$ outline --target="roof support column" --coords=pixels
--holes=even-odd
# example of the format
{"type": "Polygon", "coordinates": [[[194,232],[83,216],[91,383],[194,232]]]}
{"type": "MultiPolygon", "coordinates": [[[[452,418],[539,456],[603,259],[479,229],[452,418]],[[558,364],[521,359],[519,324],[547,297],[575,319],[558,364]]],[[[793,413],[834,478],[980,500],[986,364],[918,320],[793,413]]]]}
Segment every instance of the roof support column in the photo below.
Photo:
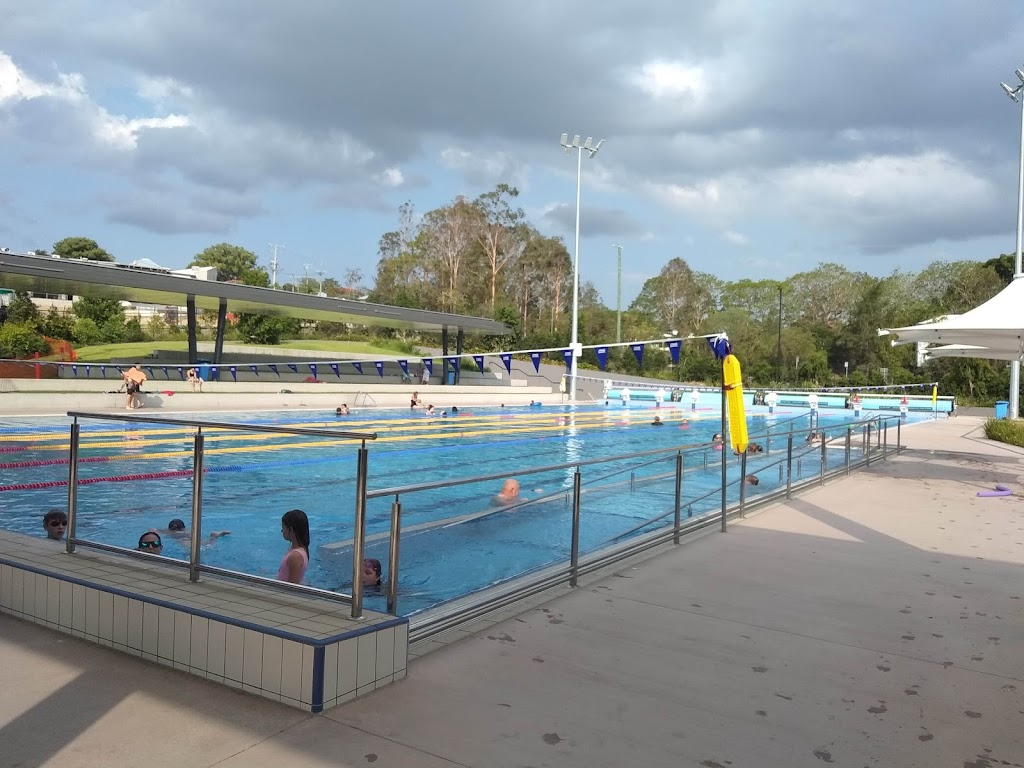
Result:
{"type": "Polygon", "coordinates": [[[442,363],[441,384],[443,385],[447,384],[448,372],[448,363],[447,358],[449,351],[449,343],[448,328],[446,325],[442,327],[441,335],[442,355],[442,363]]]}
{"type": "Polygon", "coordinates": [[[463,352],[464,344],[464,330],[460,327],[457,332],[456,343],[456,354],[460,356],[456,362],[455,373],[455,378],[454,380],[456,385],[460,384],[461,370],[461,356],[463,352]]]}
{"type": "Polygon", "coordinates": [[[188,343],[188,361],[190,366],[194,366],[198,363],[197,340],[197,332],[196,309],[195,296],[189,293],[186,298],[187,331],[188,343]]]}
{"type": "Polygon", "coordinates": [[[213,358],[213,364],[220,365],[222,362],[224,335],[226,326],[227,298],[220,298],[219,300],[215,346],[213,358]]]}

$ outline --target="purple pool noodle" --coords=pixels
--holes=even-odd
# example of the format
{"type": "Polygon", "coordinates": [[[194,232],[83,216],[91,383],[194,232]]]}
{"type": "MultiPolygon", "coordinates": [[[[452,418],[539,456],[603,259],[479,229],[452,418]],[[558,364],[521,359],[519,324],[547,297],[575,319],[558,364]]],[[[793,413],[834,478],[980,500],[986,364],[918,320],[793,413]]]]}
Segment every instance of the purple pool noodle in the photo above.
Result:
{"type": "Polygon", "coordinates": [[[1003,497],[1012,495],[1013,491],[1005,486],[997,485],[995,490],[990,490],[980,491],[975,494],[979,497],[1003,497]]]}

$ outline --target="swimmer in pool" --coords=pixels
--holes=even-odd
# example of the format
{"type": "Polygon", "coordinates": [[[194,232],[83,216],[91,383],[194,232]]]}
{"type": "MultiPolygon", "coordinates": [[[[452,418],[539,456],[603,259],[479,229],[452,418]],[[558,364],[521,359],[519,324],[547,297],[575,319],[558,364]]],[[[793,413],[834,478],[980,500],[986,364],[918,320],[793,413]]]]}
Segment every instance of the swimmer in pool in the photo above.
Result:
{"type": "Polygon", "coordinates": [[[493,498],[493,502],[498,505],[505,505],[512,504],[520,500],[519,494],[520,488],[518,481],[511,479],[507,479],[504,483],[500,492],[493,498]]]}

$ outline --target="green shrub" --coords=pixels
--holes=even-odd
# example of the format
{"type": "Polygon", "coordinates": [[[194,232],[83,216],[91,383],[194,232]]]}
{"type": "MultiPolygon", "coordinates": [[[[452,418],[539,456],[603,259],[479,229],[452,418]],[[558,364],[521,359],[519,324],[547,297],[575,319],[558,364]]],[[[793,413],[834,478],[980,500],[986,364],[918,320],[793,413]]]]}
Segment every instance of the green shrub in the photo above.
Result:
{"type": "Polygon", "coordinates": [[[48,344],[42,335],[36,332],[32,324],[7,322],[0,329],[0,357],[9,359],[30,357],[37,352],[41,355],[48,355],[50,351],[48,344]]]}
{"type": "Polygon", "coordinates": [[[984,427],[986,437],[993,440],[1017,446],[1024,447],[1024,421],[1016,420],[996,419],[992,418],[987,421],[984,427]]]}

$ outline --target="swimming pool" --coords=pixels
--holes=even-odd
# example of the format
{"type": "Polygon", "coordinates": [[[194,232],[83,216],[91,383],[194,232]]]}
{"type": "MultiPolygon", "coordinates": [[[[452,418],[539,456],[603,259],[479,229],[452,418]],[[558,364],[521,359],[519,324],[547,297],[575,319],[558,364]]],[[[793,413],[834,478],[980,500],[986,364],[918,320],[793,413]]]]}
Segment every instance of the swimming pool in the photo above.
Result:
{"type": "MultiPolygon", "coordinates": [[[[404,495],[399,610],[405,616],[569,557],[573,469],[522,475],[529,468],[708,442],[721,427],[717,411],[612,405],[608,407],[472,408],[454,417],[429,419],[405,410],[363,411],[339,420],[330,412],[204,414],[202,418],[221,422],[339,428],[376,432],[380,439],[369,444],[368,485],[370,490],[471,476],[508,473],[521,476],[523,496],[535,503],[505,511],[491,504],[501,481],[440,488],[404,495]],[[656,411],[668,424],[656,428],[649,425],[656,411]],[[481,512],[494,512],[472,520],[460,519],[481,512]]],[[[347,591],[351,588],[351,545],[355,499],[356,443],[309,437],[207,430],[203,495],[203,532],[228,530],[232,533],[202,547],[206,564],[272,577],[286,546],[280,535],[280,516],[290,508],[304,508],[311,521],[311,561],[307,579],[312,586],[347,591]]],[[[164,425],[141,426],[83,420],[80,445],[78,537],[133,548],[144,530],[165,528],[172,517],[189,521],[191,505],[192,430],[164,425]]],[[[49,508],[66,506],[68,418],[0,419],[0,528],[42,536],[41,515],[49,508]]],[[[581,552],[593,551],[674,506],[674,456],[667,453],[656,459],[620,460],[583,468],[581,552]]],[[[682,503],[695,517],[719,506],[719,496],[700,498],[720,487],[720,453],[710,452],[706,469],[700,452],[687,454],[682,503]]],[[[365,556],[387,561],[391,498],[368,501],[365,556]]],[[[747,489],[748,498],[778,486],[778,470],[759,470],[779,460],[781,440],[776,440],[773,453],[748,456],[748,473],[760,473],[761,486],[747,489]]],[[[755,407],[750,414],[750,433],[796,418],[795,427],[806,431],[810,422],[796,411],[778,411],[773,417],[755,407]]],[[[164,555],[187,560],[187,542],[165,535],[164,555]]],[[[821,413],[821,428],[849,421],[850,412],[821,413]]],[[[808,452],[804,476],[818,472],[820,451],[797,447],[808,452]]],[[[370,591],[363,600],[369,609],[384,610],[384,596],[370,591]]],[[[843,451],[829,452],[829,466],[840,466],[843,451]]],[[[646,532],[671,521],[664,518],[630,535],[646,532]]],[[[729,465],[730,478],[738,478],[738,463],[729,465]]]]}

